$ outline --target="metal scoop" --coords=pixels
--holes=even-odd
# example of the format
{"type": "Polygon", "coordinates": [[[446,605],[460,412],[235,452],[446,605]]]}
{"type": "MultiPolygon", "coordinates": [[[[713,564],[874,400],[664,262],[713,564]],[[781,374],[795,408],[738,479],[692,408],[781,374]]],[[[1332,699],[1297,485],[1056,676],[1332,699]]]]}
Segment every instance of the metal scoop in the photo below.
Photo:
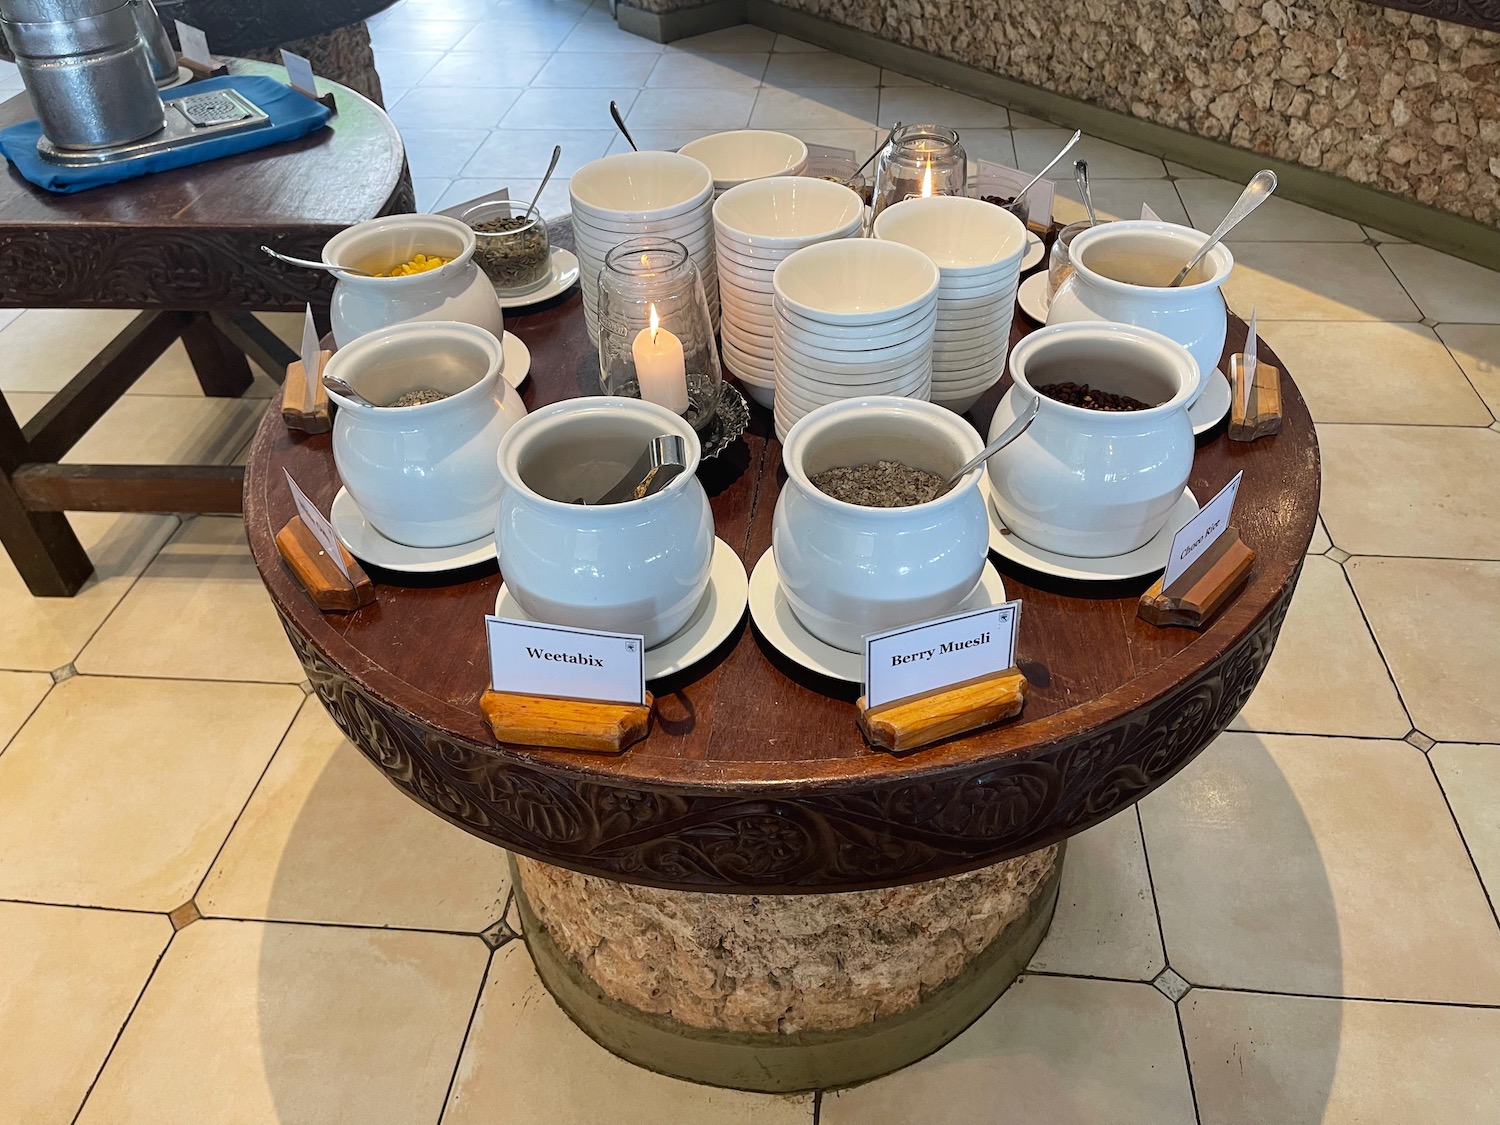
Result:
{"type": "MultiPolygon", "coordinates": [[[[594,501],[593,505],[615,504],[640,499],[660,491],[686,469],[686,451],[684,439],[678,435],[663,435],[653,439],[637,461],[627,472],[619,482],[594,501]]],[[[589,503],[581,498],[574,503],[589,503]]]]}

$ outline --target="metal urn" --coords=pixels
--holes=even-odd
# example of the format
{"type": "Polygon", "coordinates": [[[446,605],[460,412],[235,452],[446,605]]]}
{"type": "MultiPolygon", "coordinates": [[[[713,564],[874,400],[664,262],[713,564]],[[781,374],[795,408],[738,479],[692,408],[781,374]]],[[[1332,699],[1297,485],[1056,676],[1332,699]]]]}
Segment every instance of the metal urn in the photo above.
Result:
{"type": "Polygon", "coordinates": [[[100,150],[138,140],[164,129],[164,113],[150,56],[143,40],[133,0],[0,0],[0,25],[47,139],[60,150],[100,150]]]}

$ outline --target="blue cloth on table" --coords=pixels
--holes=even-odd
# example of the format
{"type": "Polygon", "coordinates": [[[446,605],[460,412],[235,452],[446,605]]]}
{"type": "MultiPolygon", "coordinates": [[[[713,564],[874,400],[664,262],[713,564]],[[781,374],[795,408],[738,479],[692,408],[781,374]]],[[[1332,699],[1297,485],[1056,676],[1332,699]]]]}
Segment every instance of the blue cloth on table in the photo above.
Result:
{"type": "Polygon", "coordinates": [[[29,182],[53,192],[71,193],[171,169],[193,165],[295,139],[322,127],[332,114],[328,108],[271,77],[230,75],[192,83],[163,96],[164,102],[180,97],[232,88],[258,106],[271,119],[262,126],[163,151],[135,160],[103,165],[66,166],[43,160],[36,147],[43,131],[37,120],[20,123],[0,132],[0,150],[29,182]]]}

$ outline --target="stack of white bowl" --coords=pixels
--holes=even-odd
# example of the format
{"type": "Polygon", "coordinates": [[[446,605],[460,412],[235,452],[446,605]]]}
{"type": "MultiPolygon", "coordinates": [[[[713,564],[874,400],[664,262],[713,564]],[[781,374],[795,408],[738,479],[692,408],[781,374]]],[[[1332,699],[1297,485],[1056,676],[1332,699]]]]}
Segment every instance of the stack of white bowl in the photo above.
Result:
{"type": "Polygon", "coordinates": [[[678,152],[702,161],[709,169],[714,179],[715,197],[742,183],[775,176],[797,176],[803,174],[808,165],[808,151],[805,143],[790,134],[764,130],[743,129],[712,134],[681,146],[678,152]]]}
{"type": "Polygon", "coordinates": [[[673,152],[643,151],[607,156],[584,165],[570,178],[569,190],[586,323],[591,340],[597,344],[598,279],[607,253],[626,240],[647,235],[674,239],[683,244],[698,267],[712,320],[718,323],[719,301],[712,229],[713,176],[701,161],[673,152]]]}
{"type": "Polygon", "coordinates": [[[933,351],[931,400],[962,414],[1004,376],[1021,263],[1027,244],[1024,224],[1003,209],[978,199],[942,196],[906,200],[888,207],[874,220],[873,237],[919,249],[934,261],[940,272],[933,351]]]}
{"type": "Polygon", "coordinates": [[[842,239],[797,249],[777,266],[773,276],[775,404],[776,435],[783,440],[796,421],[822,404],[883,394],[928,400],[931,388],[933,335],[937,314],[939,270],[924,253],[898,243],[861,239],[842,239]]]}
{"type": "Polygon", "coordinates": [[[721,353],[726,365],[758,403],[769,408],[775,395],[773,275],[778,265],[797,250],[816,243],[859,235],[865,207],[857,193],[837,183],[807,177],[778,177],[747,182],[724,192],[713,208],[722,315],[721,322],[721,353]]]}

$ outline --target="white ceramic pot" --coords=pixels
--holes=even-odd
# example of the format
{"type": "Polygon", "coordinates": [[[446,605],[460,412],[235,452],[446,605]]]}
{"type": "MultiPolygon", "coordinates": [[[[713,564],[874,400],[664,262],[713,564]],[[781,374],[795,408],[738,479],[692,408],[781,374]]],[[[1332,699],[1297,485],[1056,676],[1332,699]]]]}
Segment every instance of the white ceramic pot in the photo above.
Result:
{"type": "Polygon", "coordinates": [[[702,448],[695,432],[681,417],[655,404],[625,397],[594,396],[562,401],[532,413],[506,435],[497,457],[505,491],[499,507],[497,541],[505,583],[521,607],[536,620],[583,628],[642,634],[648,648],[659,644],[680,630],[698,605],[708,584],[714,539],[713,521],[707,497],[696,475],[702,448]],[[595,498],[616,483],[635,462],[652,438],[665,434],[679,434],[687,445],[688,469],[655,495],[619,504],[596,506],[571,503],[576,497],[595,498]]]}
{"type": "Polygon", "coordinates": [[[333,353],[325,371],[342,379],[373,403],[388,403],[411,389],[431,387],[451,393],[449,398],[422,406],[391,408],[362,406],[330,390],[329,396],[338,406],[331,443],[339,476],[368,521],[386,538],[414,547],[450,546],[483,538],[492,532],[501,489],[494,459],[503,434],[527,413],[521,399],[501,376],[503,353],[499,339],[484,329],[461,323],[410,323],[371,331],[333,353]]]}
{"type": "Polygon", "coordinates": [[[422,273],[398,277],[362,277],[338,271],[330,312],[334,340],[340,348],[372,330],[411,321],[453,321],[471,324],[489,331],[498,341],[503,335],[503,314],[492,284],[472,260],[476,244],[474,232],[460,220],[440,215],[400,214],[363,222],[338,233],[323,247],[324,262],[378,273],[410,260],[419,252],[453,259],[442,267],[422,273]]]}
{"type": "Polygon", "coordinates": [[[1026,337],[1010,352],[1013,383],[996,409],[990,431],[993,438],[1037,397],[1042,407],[1029,429],[987,462],[996,507],[1006,526],[1022,539],[1045,550],[1080,557],[1109,557],[1132,551],[1149,541],[1160,529],[1183,490],[1191,470],[1196,445],[1186,407],[1199,388],[1199,370],[1190,353],[1178,343],[1147,329],[1122,324],[1078,323],[1049,326],[1026,337]],[[1034,386],[1074,381],[1160,405],[1134,412],[1103,412],[1067,405],[1036,393],[1034,386]]]}
{"type": "Polygon", "coordinates": [[[1202,371],[1213,371],[1219,364],[1226,336],[1226,307],[1220,288],[1235,266],[1231,251],[1220,242],[1181,287],[1171,288],[1166,285],[1209,237],[1186,226],[1142,220],[1105,223],[1079,234],[1068,249],[1075,269],[1052,297],[1047,316],[1047,325],[1084,321],[1107,321],[1135,325],[1159,332],[1187,348],[1202,371]]]}
{"type": "Polygon", "coordinates": [[[882,509],[858,506],[831,498],[816,488],[810,478],[830,468],[867,463],[875,457],[898,460],[946,477],[981,449],[980,437],[967,422],[937,405],[908,399],[876,396],[833,403],[806,414],[787,432],[782,456],[787,475],[773,515],[773,549],[782,587],[797,618],[815,636],[846,651],[862,651],[864,635],[952,612],[978,583],[987,554],[988,524],[976,468],[939,499],[911,507],[882,509]]]}

